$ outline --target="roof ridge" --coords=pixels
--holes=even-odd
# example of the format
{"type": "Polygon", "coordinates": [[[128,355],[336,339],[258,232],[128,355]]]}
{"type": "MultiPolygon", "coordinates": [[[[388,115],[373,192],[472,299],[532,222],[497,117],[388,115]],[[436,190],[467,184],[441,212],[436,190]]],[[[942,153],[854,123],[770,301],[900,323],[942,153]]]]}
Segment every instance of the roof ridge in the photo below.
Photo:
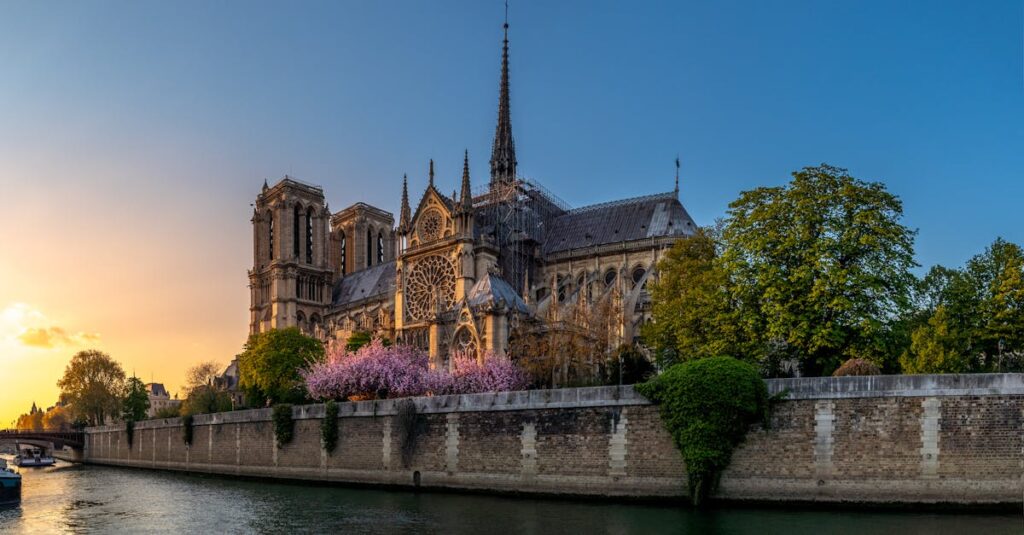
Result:
{"type": "Polygon", "coordinates": [[[566,212],[566,214],[575,214],[598,209],[629,204],[642,201],[651,200],[659,198],[667,198],[676,199],[675,192],[662,192],[658,193],[634,197],[603,202],[571,209],[566,212]]]}

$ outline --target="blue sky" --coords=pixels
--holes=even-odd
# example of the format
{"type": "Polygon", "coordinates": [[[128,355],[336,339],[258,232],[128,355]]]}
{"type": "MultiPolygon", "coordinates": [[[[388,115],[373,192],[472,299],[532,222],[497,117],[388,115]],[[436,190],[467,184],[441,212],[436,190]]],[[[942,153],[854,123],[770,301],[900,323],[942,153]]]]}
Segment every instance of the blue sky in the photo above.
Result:
{"type": "MultiPolygon", "coordinates": [[[[360,200],[397,212],[402,174],[409,172],[414,198],[425,185],[428,158],[437,160],[438,184],[449,191],[459,182],[463,148],[469,148],[474,182],[484,183],[496,113],[503,4],[500,0],[356,2],[146,1],[125,2],[6,2],[0,5],[0,188],[6,201],[0,217],[0,305],[19,303],[74,332],[97,333],[125,358],[143,363],[155,337],[186,359],[229,359],[246,334],[248,294],[245,270],[251,265],[250,204],[263,181],[289,174],[324,186],[334,211],[360,200]]],[[[1024,244],[1020,204],[1024,196],[1024,3],[1018,0],[975,2],[754,2],[710,1],[626,2],[513,0],[510,10],[512,110],[521,173],[541,182],[574,206],[671,189],[676,153],[682,158],[682,200],[699,224],[711,224],[743,189],[785,183],[791,171],[823,162],[849,168],[856,177],[882,181],[905,201],[906,224],[920,230],[916,247],[920,264],[958,265],[1000,236],[1024,244]]]]}

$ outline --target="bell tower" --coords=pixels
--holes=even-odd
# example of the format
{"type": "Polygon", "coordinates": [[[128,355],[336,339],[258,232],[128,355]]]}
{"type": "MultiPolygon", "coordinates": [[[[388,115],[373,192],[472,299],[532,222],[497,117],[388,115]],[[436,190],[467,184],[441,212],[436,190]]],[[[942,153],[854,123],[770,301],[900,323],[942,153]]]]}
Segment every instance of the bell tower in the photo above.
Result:
{"type": "Polygon", "coordinates": [[[281,181],[271,187],[265,182],[254,203],[253,224],[254,248],[253,268],[249,272],[251,296],[250,335],[272,329],[297,326],[305,333],[316,336],[325,336],[326,330],[323,319],[330,301],[331,270],[328,264],[327,246],[329,238],[328,228],[330,216],[321,187],[304,183],[286,175],[281,181]]]}

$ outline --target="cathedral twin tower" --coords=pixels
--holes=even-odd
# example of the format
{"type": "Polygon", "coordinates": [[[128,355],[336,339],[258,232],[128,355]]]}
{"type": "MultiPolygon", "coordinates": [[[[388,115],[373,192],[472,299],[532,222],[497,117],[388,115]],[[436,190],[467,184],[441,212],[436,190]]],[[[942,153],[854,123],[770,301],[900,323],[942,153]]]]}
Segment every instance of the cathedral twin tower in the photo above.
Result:
{"type": "Polygon", "coordinates": [[[398,226],[390,212],[359,202],[331,215],[322,188],[286,176],[271,187],[265,182],[256,200],[253,217],[254,255],[249,277],[251,293],[250,333],[295,326],[326,341],[345,340],[355,332],[365,332],[428,350],[433,366],[446,366],[452,353],[481,357],[508,354],[510,338],[540,331],[570,310],[613,301],[619,314],[610,331],[594,334],[620,343],[631,341],[645,317],[646,281],[663,251],[679,237],[693,232],[693,223],[673,191],[571,210],[541,187],[516,175],[517,162],[511,124],[508,33],[506,22],[502,53],[498,114],[491,154],[489,187],[480,195],[472,195],[467,153],[459,191],[449,197],[436,188],[431,160],[427,187],[414,210],[409,204],[408,183],[404,180],[398,226]]]}

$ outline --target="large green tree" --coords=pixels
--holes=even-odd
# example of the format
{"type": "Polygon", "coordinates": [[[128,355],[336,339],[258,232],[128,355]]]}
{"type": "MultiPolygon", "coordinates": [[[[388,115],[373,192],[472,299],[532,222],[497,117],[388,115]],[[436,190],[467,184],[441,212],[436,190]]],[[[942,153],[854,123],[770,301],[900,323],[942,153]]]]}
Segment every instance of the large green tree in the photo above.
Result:
{"type": "Polygon", "coordinates": [[[656,347],[673,347],[682,358],[727,354],[759,363],[767,374],[778,373],[782,361],[796,361],[805,375],[828,375],[849,357],[880,360],[898,344],[892,329],[911,303],[914,232],[902,224],[902,203],[879,183],[861,181],[849,175],[846,170],[822,164],[795,172],[789,184],[745,191],[731,205],[716,240],[710,232],[681,241],[659,266],[660,281],[653,286],[655,325],[647,330],[656,347]]]}
{"type": "Polygon", "coordinates": [[[125,380],[125,374],[121,366],[108,355],[98,350],[85,350],[74,355],[65,370],[64,374],[57,384],[61,391],[62,398],[69,403],[76,418],[84,421],[91,425],[102,425],[108,416],[117,417],[125,380]]]}
{"type": "Polygon", "coordinates": [[[139,379],[135,377],[131,377],[126,381],[124,395],[122,399],[122,418],[125,420],[136,421],[143,420],[146,416],[150,405],[147,391],[143,382],[139,379]]]}
{"type": "Polygon", "coordinates": [[[319,340],[302,334],[297,327],[282,329],[276,329],[253,335],[248,339],[243,352],[238,356],[239,374],[239,384],[252,404],[291,402],[303,402],[307,396],[304,385],[298,371],[314,362],[322,360],[325,352],[323,345],[319,340]]]}
{"type": "Polygon", "coordinates": [[[729,277],[718,258],[719,229],[701,228],[692,235],[676,242],[659,264],[659,277],[648,285],[652,297],[654,321],[643,326],[643,335],[646,342],[655,348],[656,361],[664,369],[680,361],[728,354],[732,355],[745,353],[746,340],[741,331],[736,310],[729,295],[729,277]]]}

